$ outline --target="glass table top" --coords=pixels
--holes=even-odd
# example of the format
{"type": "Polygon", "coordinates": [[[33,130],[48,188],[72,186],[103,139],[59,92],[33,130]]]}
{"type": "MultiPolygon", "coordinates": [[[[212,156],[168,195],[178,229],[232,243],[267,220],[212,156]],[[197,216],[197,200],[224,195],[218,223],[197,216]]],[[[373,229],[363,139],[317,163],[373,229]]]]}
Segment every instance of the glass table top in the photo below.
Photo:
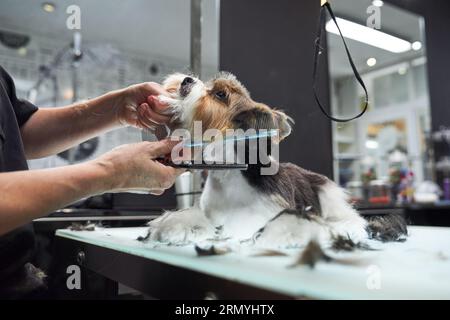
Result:
{"type": "Polygon", "coordinates": [[[301,249],[284,250],[287,256],[254,257],[261,250],[246,246],[232,247],[233,251],[225,255],[198,257],[193,245],[181,246],[169,246],[164,244],[150,243],[146,244],[136,240],[140,236],[146,235],[146,227],[123,228],[98,228],[94,231],[74,231],[63,229],[56,232],[57,236],[71,239],[111,249],[230,280],[291,296],[325,299],[450,299],[450,228],[410,226],[408,231],[410,235],[406,242],[388,243],[371,242],[372,247],[380,249],[375,251],[356,251],[349,253],[326,252],[335,259],[331,263],[319,262],[314,269],[304,266],[289,267],[297,260],[301,249]]]}

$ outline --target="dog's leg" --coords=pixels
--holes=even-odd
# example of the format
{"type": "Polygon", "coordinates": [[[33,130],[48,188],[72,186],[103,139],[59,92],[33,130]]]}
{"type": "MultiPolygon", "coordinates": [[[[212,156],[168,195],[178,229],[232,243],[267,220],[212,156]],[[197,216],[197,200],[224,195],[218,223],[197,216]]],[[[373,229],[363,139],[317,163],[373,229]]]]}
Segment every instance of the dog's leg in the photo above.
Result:
{"type": "Polygon", "coordinates": [[[311,239],[314,239],[321,244],[328,245],[330,238],[329,228],[321,221],[320,217],[314,216],[311,215],[311,219],[302,215],[298,215],[294,213],[284,213],[266,225],[256,240],[256,245],[267,248],[294,248],[306,246],[311,239]]]}
{"type": "Polygon", "coordinates": [[[348,196],[344,190],[331,181],[327,181],[326,183],[319,187],[318,194],[321,210],[321,215],[312,213],[304,214],[292,212],[283,214],[274,220],[268,223],[257,240],[255,244],[266,247],[305,247],[312,238],[322,246],[326,247],[331,246],[334,238],[340,236],[351,239],[355,243],[363,242],[368,239],[368,234],[366,230],[367,223],[365,219],[361,217],[348,201],[348,196]]]}
{"type": "Polygon", "coordinates": [[[183,245],[200,242],[209,239],[214,238],[216,229],[209,221],[198,207],[195,207],[187,209],[173,212],[167,212],[162,216],[149,222],[149,233],[147,239],[144,241],[155,241],[173,245],[183,245]]]}
{"type": "Polygon", "coordinates": [[[324,220],[329,228],[331,233],[336,236],[341,236],[348,237],[356,243],[362,241],[367,240],[368,234],[366,229],[367,225],[367,221],[359,215],[349,202],[348,194],[340,187],[333,182],[329,181],[325,185],[321,186],[318,193],[321,209],[321,216],[324,220]]]}

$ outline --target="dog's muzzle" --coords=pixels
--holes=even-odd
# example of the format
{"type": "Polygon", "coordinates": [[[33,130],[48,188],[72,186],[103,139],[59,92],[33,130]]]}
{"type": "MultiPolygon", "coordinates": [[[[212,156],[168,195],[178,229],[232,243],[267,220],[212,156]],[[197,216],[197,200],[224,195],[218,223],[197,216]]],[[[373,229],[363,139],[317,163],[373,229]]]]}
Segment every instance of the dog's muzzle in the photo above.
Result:
{"type": "Polygon", "coordinates": [[[184,98],[185,97],[189,94],[192,88],[195,83],[195,81],[193,78],[189,77],[185,77],[182,82],[180,86],[180,91],[179,89],[180,96],[184,98]]]}

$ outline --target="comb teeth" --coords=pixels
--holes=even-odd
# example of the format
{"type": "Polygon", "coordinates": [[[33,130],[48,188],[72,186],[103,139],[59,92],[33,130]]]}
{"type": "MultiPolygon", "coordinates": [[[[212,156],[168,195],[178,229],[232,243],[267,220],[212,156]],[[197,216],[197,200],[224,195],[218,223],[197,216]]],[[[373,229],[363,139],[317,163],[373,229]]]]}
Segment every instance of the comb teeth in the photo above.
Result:
{"type": "MultiPolygon", "coordinates": [[[[223,142],[240,141],[245,140],[247,141],[252,140],[256,140],[262,138],[272,138],[277,136],[278,135],[277,130],[273,129],[257,133],[253,135],[235,136],[226,137],[222,139],[223,142]]],[[[203,140],[201,141],[197,141],[199,142],[193,141],[194,142],[184,144],[184,147],[198,147],[207,145],[213,142],[214,141],[203,140]]],[[[220,140],[215,140],[218,141],[220,140]]]]}

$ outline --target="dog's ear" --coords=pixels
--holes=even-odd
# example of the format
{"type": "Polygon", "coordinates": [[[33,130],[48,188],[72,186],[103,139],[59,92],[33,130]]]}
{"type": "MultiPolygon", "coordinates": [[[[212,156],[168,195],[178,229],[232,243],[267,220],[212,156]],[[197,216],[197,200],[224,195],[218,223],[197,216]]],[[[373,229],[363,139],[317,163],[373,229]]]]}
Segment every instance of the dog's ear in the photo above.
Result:
{"type": "Polygon", "coordinates": [[[292,130],[292,125],[294,124],[294,120],[283,112],[274,109],[273,114],[277,128],[278,130],[279,128],[280,141],[289,136],[292,130]]]}

